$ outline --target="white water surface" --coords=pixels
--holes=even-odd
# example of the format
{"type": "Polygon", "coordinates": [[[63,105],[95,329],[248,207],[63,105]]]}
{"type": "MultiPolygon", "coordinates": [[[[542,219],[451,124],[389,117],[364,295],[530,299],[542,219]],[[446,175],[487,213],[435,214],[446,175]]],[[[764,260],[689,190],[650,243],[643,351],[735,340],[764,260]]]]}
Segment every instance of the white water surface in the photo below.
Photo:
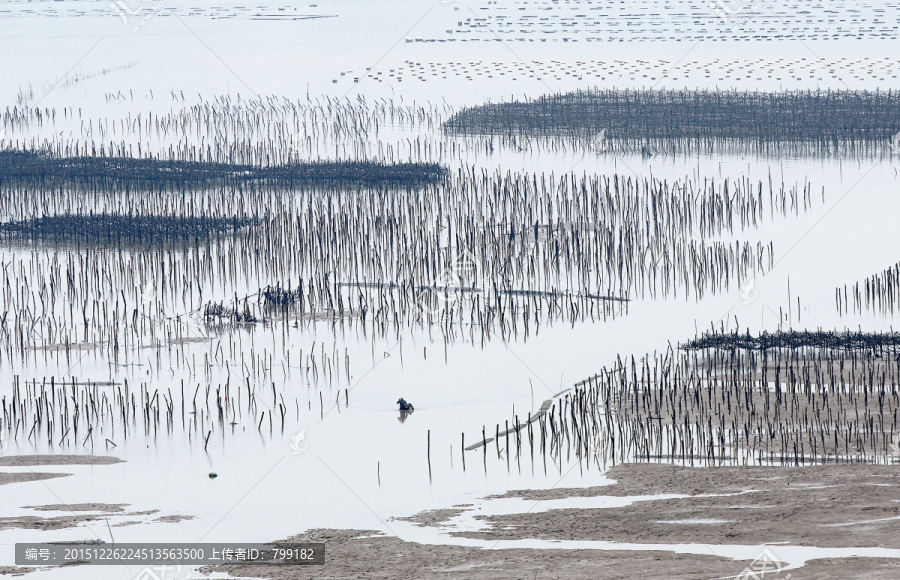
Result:
{"type": "MultiPolygon", "coordinates": [[[[91,502],[128,504],[126,511],[160,510],[151,516],[115,515],[71,529],[51,531],[0,530],[0,565],[11,564],[14,542],[100,539],[119,542],[271,541],[314,528],[350,528],[396,534],[415,542],[494,548],[661,550],[753,560],[763,546],[655,545],[527,540],[488,542],[451,537],[445,530],[418,527],[391,518],[468,503],[511,490],[607,485],[603,465],[522,457],[498,460],[493,447],[468,452],[462,471],[461,434],[469,445],[515,411],[521,417],[538,409],[543,401],[623,356],[658,352],[713,325],[757,331],[791,327],[889,329],[895,321],[881,315],[839,316],[834,307],[834,287],[863,279],[897,262],[899,195],[897,159],[763,158],[722,154],[650,158],[502,150],[464,160],[491,169],[595,172],[673,178],[695,175],[719,179],[745,176],[789,185],[813,184],[813,209],[767,222],[734,238],[775,242],[776,268],[755,280],[756,297],[748,303],[736,290],[702,299],[638,299],[625,316],[602,323],[548,324],[533,335],[501,341],[444,340],[439,331],[413,331],[389,338],[320,324],[283,333],[266,327],[232,332],[214,340],[240,341],[239,349],[298,350],[318,341],[350,350],[351,380],[321,385],[325,403],[323,419],[317,392],[288,372],[269,378],[290,403],[285,430],[238,416],[234,427],[215,434],[204,451],[203,432],[139,435],[125,439],[105,431],[117,446],[70,444],[64,447],[8,440],[4,455],[47,453],[109,453],[126,461],[116,465],[38,467],[33,471],[67,473],[70,477],[0,487],[0,516],[65,514],[32,511],[24,506],[91,502]],[[415,403],[416,411],[401,424],[394,402],[401,395],[415,403]],[[195,517],[175,524],[152,521],[167,514],[195,517]],[[290,447],[300,430],[305,433],[302,453],[290,447]],[[430,478],[427,446],[430,431],[430,478]]],[[[0,19],[0,111],[15,104],[20,93],[32,107],[77,107],[94,119],[150,111],[161,113],[219,95],[278,95],[297,100],[322,96],[443,102],[455,107],[589,87],[897,89],[896,40],[872,37],[847,41],[782,39],[751,42],[725,34],[717,41],[672,40],[607,42],[515,41],[432,42],[488,5],[410,0],[324,2],[301,7],[260,0],[241,11],[235,1],[218,2],[219,9],[171,0],[135,32],[128,29],[104,0],[64,2],[3,2],[0,19]],[[291,12],[323,18],[285,19],[291,12]],[[443,79],[440,65],[458,69],[443,79]],[[606,65],[609,75],[587,74],[606,65]],[[753,74],[737,75],[740,66],[752,68],[753,74]]],[[[14,374],[35,377],[78,375],[96,380],[147,382],[162,390],[194,382],[171,351],[131,355],[124,367],[91,352],[71,363],[50,358],[0,368],[0,393],[5,393],[14,374]]],[[[898,549],[779,546],[772,550],[793,569],[816,557],[900,557],[898,549]]],[[[35,576],[53,578],[135,578],[140,569],[83,567],[38,572],[35,576]]],[[[548,502],[543,508],[608,507],[639,498],[548,502]]],[[[186,357],[212,352],[216,344],[186,345],[186,357]]],[[[222,382],[235,371],[219,367],[212,380],[222,382]]],[[[505,510],[528,509],[524,502],[509,501],[505,510]]],[[[502,0],[490,8],[512,8],[518,3],[502,0]]],[[[32,136],[7,134],[5,143],[32,136]]],[[[45,138],[53,133],[48,126],[35,133],[45,138]]]]}

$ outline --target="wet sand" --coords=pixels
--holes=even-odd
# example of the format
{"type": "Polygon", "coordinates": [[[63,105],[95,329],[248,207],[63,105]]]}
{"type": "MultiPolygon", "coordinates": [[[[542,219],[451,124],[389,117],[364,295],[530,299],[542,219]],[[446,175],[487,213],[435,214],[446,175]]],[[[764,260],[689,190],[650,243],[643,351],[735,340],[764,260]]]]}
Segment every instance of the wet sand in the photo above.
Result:
{"type": "Polygon", "coordinates": [[[30,472],[28,473],[0,473],[0,485],[15,483],[23,483],[69,476],[71,474],[55,473],[42,473],[30,472]]]}
{"type": "MultiPolygon", "coordinates": [[[[39,512],[63,512],[67,515],[48,517],[34,515],[22,515],[10,517],[0,517],[0,529],[56,530],[75,527],[99,520],[104,520],[109,516],[148,516],[157,514],[158,510],[131,512],[126,511],[127,504],[112,504],[93,502],[72,504],[52,504],[37,506],[23,506],[23,508],[39,512]]],[[[74,455],[34,455],[32,456],[10,456],[0,457],[0,466],[13,467],[87,465],[108,465],[124,462],[120,458],[109,456],[74,455]]],[[[29,472],[0,473],[0,484],[34,482],[54,478],[67,477],[72,474],[29,472]]],[[[175,523],[195,516],[173,514],[159,517],[153,521],[164,523],[175,523]]],[[[129,523],[137,524],[144,523],[138,520],[129,523]]],[[[17,570],[14,566],[6,570],[17,570]]],[[[0,574],[13,572],[4,572],[0,568],[0,574]]]]}
{"type": "Polygon", "coordinates": [[[85,455],[32,455],[22,456],[0,456],[0,467],[4,466],[15,467],[46,466],[77,465],[106,465],[124,462],[124,460],[111,456],[85,455]]]}
{"type": "Polygon", "coordinates": [[[351,530],[317,530],[292,538],[297,541],[326,541],[325,566],[224,566],[204,571],[226,572],[238,578],[268,578],[280,580],[357,578],[394,580],[400,578],[532,579],[537,578],[595,579],[600,578],[708,578],[738,573],[743,567],[728,559],[682,555],[665,552],[600,552],[585,550],[501,550],[491,551],[467,547],[425,545],[407,542],[391,536],[365,537],[376,532],[351,530]]]}
{"type": "Polygon", "coordinates": [[[86,511],[101,511],[108,513],[122,512],[127,504],[112,504],[90,503],[84,503],[80,504],[53,504],[41,506],[23,506],[27,509],[39,511],[69,511],[73,512],[86,511]]]}
{"type": "MultiPolygon", "coordinates": [[[[777,555],[778,543],[822,547],[900,547],[900,468],[863,464],[799,467],[758,467],[684,468],[667,465],[630,464],[611,468],[609,474],[615,484],[590,488],[512,491],[502,496],[534,501],[572,497],[688,494],[689,498],[642,501],[623,507],[595,509],[567,509],[478,518],[492,527],[485,531],[452,534],[485,540],[523,539],[596,540],[638,543],[755,545],[769,543],[777,555]]],[[[750,564],[712,555],[689,555],[658,551],[536,550],[521,549],[501,550],[415,544],[390,536],[364,537],[372,532],[328,530],[313,530],[290,540],[326,542],[326,564],[321,567],[273,566],[219,567],[235,576],[284,580],[304,578],[474,578],[479,579],[552,578],[736,578],[750,564]]],[[[900,559],[877,558],[813,559],[802,568],[766,574],[765,578],[900,578],[900,559]]],[[[410,519],[422,525],[436,527],[470,506],[422,513],[410,519]]]]}
{"type": "MultiPolygon", "coordinates": [[[[0,517],[0,529],[56,530],[75,527],[95,521],[108,521],[109,516],[150,516],[158,513],[158,510],[148,510],[136,512],[129,512],[124,509],[128,504],[81,503],[83,504],[56,504],[41,506],[26,506],[22,508],[40,512],[56,511],[65,513],[65,515],[50,517],[24,515],[9,517],[0,517]]],[[[176,522],[182,519],[191,519],[191,516],[176,516],[159,517],[154,521],[167,522],[176,522]]],[[[137,520],[133,523],[143,523],[137,520]]],[[[116,524],[117,527],[123,524],[116,524]]]]}
{"type": "MultiPolygon", "coordinates": [[[[207,569],[202,572],[227,572],[235,578],[263,578],[277,580],[364,578],[379,579],[460,578],[482,580],[572,579],[577,580],[655,578],[669,580],[692,579],[737,578],[752,563],[713,556],[690,555],[656,551],[536,550],[490,550],[451,546],[433,546],[406,542],[391,536],[363,537],[373,532],[340,530],[316,530],[293,539],[299,541],[326,541],[325,566],[225,566],[207,569]]],[[[765,579],[778,580],[868,578],[894,580],[900,576],[900,561],[880,558],[816,559],[802,568],[764,575],[765,579]]]]}
{"type": "MultiPolygon", "coordinates": [[[[123,462],[123,460],[109,456],[73,455],[32,455],[30,456],[0,456],[0,467],[25,467],[48,466],[77,465],[108,465],[123,462]]],[[[72,474],[60,473],[42,473],[30,471],[25,473],[19,472],[0,472],[0,485],[15,483],[25,483],[69,476],[72,474]]]]}
{"type": "Polygon", "coordinates": [[[873,547],[900,548],[900,467],[858,464],[799,467],[752,467],[686,468],[667,465],[631,464],[612,468],[608,474],[617,484],[604,487],[511,492],[503,496],[534,500],[569,497],[614,496],[633,496],[663,493],[689,495],[693,497],[639,502],[625,507],[596,510],[562,509],[547,513],[518,514],[483,518],[493,528],[488,532],[458,534],[465,537],[488,539],[517,539],[522,537],[567,540],[598,540],[647,543],[672,543],[747,544],[780,543],[825,547],[873,547]],[[725,523],[690,523],[697,520],[718,520],[725,523]]]}

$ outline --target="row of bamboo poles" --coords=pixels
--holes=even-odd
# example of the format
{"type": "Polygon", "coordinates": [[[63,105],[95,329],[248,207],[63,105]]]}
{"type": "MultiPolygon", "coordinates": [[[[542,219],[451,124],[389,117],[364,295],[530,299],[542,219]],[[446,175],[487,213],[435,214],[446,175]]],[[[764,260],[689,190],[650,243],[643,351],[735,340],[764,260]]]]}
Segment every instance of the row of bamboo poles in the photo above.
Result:
{"type": "Polygon", "coordinates": [[[403,161],[444,160],[456,150],[454,146],[441,140],[439,128],[451,111],[448,105],[397,101],[386,99],[369,102],[362,97],[352,100],[323,97],[313,100],[291,100],[271,96],[248,99],[237,96],[220,97],[155,113],[151,111],[140,113],[125,111],[121,117],[93,118],[79,108],[11,106],[0,112],[0,126],[4,131],[7,148],[35,151],[58,157],[94,157],[151,158],[173,161],[243,164],[264,168],[307,160],[338,159],[392,163],[403,161]]]}
{"type": "Polygon", "coordinates": [[[633,461],[663,461],[687,465],[812,464],[843,462],[897,463],[900,459],[900,352],[895,335],[846,333],[784,337],[804,346],[736,347],[735,336],[715,332],[704,337],[710,346],[672,349],[640,358],[628,357],[575,385],[572,390],[525,417],[515,416],[496,427],[494,438],[484,432],[467,450],[483,449],[484,456],[493,441],[499,458],[522,455],[525,444],[533,461],[535,450],[557,462],[576,460],[588,465],[633,461]]]}
{"type": "Polygon", "coordinates": [[[603,147],[616,151],[642,151],[647,154],[657,151],[681,154],[724,152],[779,156],[794,155],[816,155],[895,156],[900,126],[900,91],[802,90],[771,92],[750,91],[688,90],[592,89],[546,95],[535,99],[484,104],[465,108],[453,114],[444,124],[445,131],[458,134],[492,135],[509,139],[548,137],[559,143],[596,143],[598,137],[608,141],[603,147]]]}
{"type": "MultiPolygon", "coordinates": [[[[187,384],[182,380],[179,389],[159,389],[145,382],[133,387],[126,379],[122,382],[95,383],[70,377],[58,380],[54,376],[37,381],[26,381],[15,375],[8,395],[0,396],[0,439],[6,444],[12,441],[22,444],[47,445],[64,448],[101,446],[109,448],[135,437],[152,438],[182,433],[192,442],[196,437],[206,448],[213,433],[221,437],[238,425],[249,426],[273,436],[276,428],[282,436],[287,422],[299,420],[301,411],[312,410],[314,397],[285,399],[285,392],[277,388],[274,382],[267,385],[247,377],[215,385],[187,384]]],[[[335,403],[326,403],[320,391],[316,402],[321,414],[349,405],[349,389],[335,389],[335,403]]]]}
{"type": "Polygon", "coordinates": [[[835,304],[839,313],[848,313],[852,307],[854,313],[873,311],[884,314],[893,315],[900,306],[900,262],[880,272],[869,277],[862,282],[856,282],[848,293],[847,285],[835,289],[835,304]]]}
{"type": "Polygon", "coordinates": [[[132,348],[161,345],[185,337],[185,317],[201,317],[212,310],[250,313],[239,321],[261,321],[275,318],[259,291],[283,284],[295,297],[276,314],[296,320],[329,320],[338,324],[362,322],[383,333],[412,326],[464,326],[484,341],[493,334],[516,335],[550,320],[603,320],[620,312],[630,299],[670,296],[690,300],[725,291],[770,268],[775,256],[771,244],[719,240],[748,232],[764,221],[808,210],[815,201],[812,185],[740,180],[663,180],[616,175],[492,172],[469,167],[457,170],[439,183],[410,190],[375,188],[341,189],[312,187],[293,192],[252,183],[234,187],[186,189],[76,188],[59,190],[4,188],[0,197],[0,213],[11,219],[2,228],[6,249],[0,249],[0,293],[8,309],[0,321],[0,364],[36,350],[58,354],[78,345],[91,345],[114,357],[132,348]]]}

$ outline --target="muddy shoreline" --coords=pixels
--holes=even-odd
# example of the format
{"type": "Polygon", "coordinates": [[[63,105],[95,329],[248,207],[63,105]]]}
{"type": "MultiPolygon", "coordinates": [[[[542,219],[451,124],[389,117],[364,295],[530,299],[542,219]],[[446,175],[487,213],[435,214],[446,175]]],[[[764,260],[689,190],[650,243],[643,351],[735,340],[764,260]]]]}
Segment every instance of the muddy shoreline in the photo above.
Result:
{"type": "MultiPolygon", "coordinates": [[[[491,527],[481,532],[448,532],[453,536],[486,540],[544,539],[549,540],[595,540],[648,544],[766,545],[777,555],[779,543],[825,548],[852,547],[900,548],[900,468],[865,464],[798,467],[748,467],[688,468],[657,464],[630,464],[613,467],[608,474],[616,483],[601,487],[511,491],[495,498],[521,498],[527,502],[579,497],[620,497],[683,493],[687,498],[640,501],[624,507],[589,509],[564,509],[499,516],[473,516],[491,527]]],[[[468,547],[420,544],[368,531],[318,529],[290,538],[294,542],[326,542],[326,565],[319,567],[279,566],[232,566],[205,569],[245,577],[291,580],[305,578],[473,578],[477,579],[556,578],[736,578],[753,562],[708,555],[677,554],[673,551],[514,549],[491,550],[468,547]]],[[[900,578],[900,559],[860,557],[809,560],[802,568],[767,573],[766,578],[900,578]]],[[[424,512],[406,520],[437,529],[473,506],[464,506],[424,512]]]]}

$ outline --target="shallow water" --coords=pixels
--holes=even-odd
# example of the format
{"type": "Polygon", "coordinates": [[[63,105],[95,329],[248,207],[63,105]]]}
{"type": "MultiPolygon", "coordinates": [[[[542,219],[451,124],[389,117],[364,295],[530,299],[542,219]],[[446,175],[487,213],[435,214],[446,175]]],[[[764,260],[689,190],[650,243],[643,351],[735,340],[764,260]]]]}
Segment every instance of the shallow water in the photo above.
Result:
{"type": "MultiPolygon", "coordinates": [[[[264,351],[276,357],[271,374],[258,377],[262,410],[269,407],[267,389],[275,381],[288,410],[284,427],[240,416],[224,430],[215,430],[205,451],[202,428],[122,437],[106,428],[91,445],[31,443],[18,438],[4,440],[3,454],[107,452],[103,437],[116,441],[108,452],[127,461],[118,465],[43,467],[33,470],[72,473],[68,478],[4,486],[0,499],[2,516],[34,514],[23,506],[86,502],[127,503],[129,511],[161,510],[138,525],[116,526],[136,518],[121,514],[77,528],[50,532],[0,530],[0,564],[11,563],[14,542],[95,539],[107,541],[267,541],[321,526],[394,532],[406,540],[494,548],[667,550],[753,560],[762,546],[644,545],[601,542],[479,542],[389,519],[465,503],[510,490],[604,485],[604,465],[565,458],[545,464],[542,457],[497,458],[494,444],[467,453],[462,470],[461,435],[468,445],[493,432],[499,419],[536,411],[542,402],[621,357],[659,351],[713,325],[754,331],[787,328],[889,329],[894,319],[880,315],[838,316],[833,291],[896,263],[899,162],[895,159],[769,158],[725,154],[655,157],[500,149],[489,156],[470,144],[462,161],[490,169],[623,174],[650,178],[727,177],[813,185],[813,208],[793,216],[768,218],[758,230],[735,234],[734,239],[774,241],[775,269],[755,278],[751,301],[738,288],[702,299],[637,299],[624,316],[604,322],[544,325],[534,334],[481,343],[462,333],[446,341],[438,328],[381,335],[373,330],[318,323],[305,328],[278,327],[232,330],[182,349],[131,353],[116,362],[94,352],[2,364],[0,394],[14,377],[73,376],[179,390],[182,384],[244,382],[241,364],[217,365],[200,380],[182,361],[214,352],[217,345],[239,340],[238,352],[264,351]],[[315,343],[349,350],[351,377],[311,386],[279,358],[315,343]],[[394,402],[401,395],[415,404],[417,410],[401,423],[394,402]],[[153,522],[154,517],[177,514],[196,516],[176,524],[153,522]]],[[[0,60],[3,64],[0,104],[11,107],[22,90],[30,107],[81,107],[84,117],[117,119],[136,112],[162,113],[218,95],[283,95],[293,99],[323,95],[444,102],[457,106],[594,86],[737,88],[890,88],[900,66],[890,41],[871,37],[848,44],[819,40],[737,41],[727,36],[716,42],[683,39],[648,42],[534,42],[513,40],[468,42],[415,42],[442,37],[470,8],[455,2],[347,2],[308,9],[311,14],[338,17],[282,21],[253,19],[282,12],[278,3],[258,2],[247,11],[228,1],[194,11],[172,0],[177,15],[159,14],[131,33],[103,2],[8,2],[0,13],[0,60]],[[459,71],[444,76],[433,63],[452,64],[459,71]],[[788,74],[809,62],[808,73],[788,74]],[[750,76],[731,69],[752,67],[750,76]]],[[[900,556],[897,550],[779,546],[773,550],[793,568],[814,557],[900,556]]],[[[72,568],[39,573],[56,578],[135,578],[136,570],[72,568]]],[[[77,138],[80,127],[61,118],[56,125],[4,136],[5,141],[47,139],[60,131],[77,138]]],[[[21,249],[3,248],[0,260],[44,260],[21,249]]],[[[224,298],[237,291],[253,291],[268,280],[249,279],[244,288],[215,289],[224,298]]],[[[409,130],[384,130],[384,140],[401,141],[409,130]]],[[[571,500],[543,504],[542,510],[583,504],[571,500]]],[[[649,35],[652,19],[625,40],[649,35]]],[[[514,3],[491,4],[491,19],[514,3]]],[[[487,503],[527,509],[523,502],[487,503]]],[[[582,506],[601,507],[607,500],[593,499],[582,506]]],[[[193,337],[208,331],[195,325],[188,330],[193,337]]],[[[566,16],[561,8],[553,12],[554,22],[566,16]]],[[[560,24],[551,36],[569,35],[560,24]]],[[[709,23],[692,32],[709,34],[709,23]]]]}

